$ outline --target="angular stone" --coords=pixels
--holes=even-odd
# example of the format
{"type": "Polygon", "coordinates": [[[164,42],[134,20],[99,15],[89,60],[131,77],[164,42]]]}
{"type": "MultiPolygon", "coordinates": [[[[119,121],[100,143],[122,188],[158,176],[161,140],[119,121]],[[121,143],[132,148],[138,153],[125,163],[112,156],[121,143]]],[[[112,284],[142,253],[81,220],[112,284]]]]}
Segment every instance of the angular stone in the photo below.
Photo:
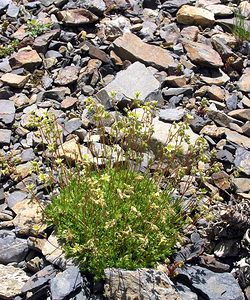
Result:
{"type": "Polygon", "coordinates": [[[242,193],[249,192],[250,190],[250,178],[233,178],[233,182],[236,187],[236,192],[238,193],[242,193]]]}
{"type": "Polygon", "coordinates": [[[180,121],[183,117],[185,114],[185,110],[183,109],[163,109],[159,111],[159,119],[165,121],[169,122],[176,121],[180,121]]]}
{"type": "Polygon", "coordinates": [[[183,43],[184,47],[187,52],[187,56],[189,57],[191,61],[199,65],[204,66],[218,68],[223,66],[223,63],[221,58],[219,54],[211,47],[205,44],[201,43],[184,41],[183,43]]]}
{"type": "Polygon", "coordinates": [[[80,71],[78,67],[74,66],[68,66],[60,70],[58,75],[55,81],[56,84],[61,85],[66,85],[74,83],[78,78],[79,71],[80,71]]]}
{"type": "Polygon", "coordinates": [[[175,87],[184,87],[186,84],[186,78],[183,74],[183,76],[167,76],[164,81],[164,83],[166,83],[168,85],[175,87]]]}
{"type": "Polygon", "coordinates": [[[114,299],[118,300],[127,299],[134,300],[139,299],[150,300],[154,299],[163,300],[179,300],[180,297],[173,284],[168,277],[165,272],[155,270],[151,269],[139,269],[135,271],[128,271],[120,269],[104,269],[106,279],[105,292],[109,299],[114,299]]]}
{"type": "Polygon", "coordinates": [[[61,108],[63,109],[67,109],[73,107],[78,101],[78,99],[73,97],[69,97],[69,96],[65,98],[61,103],[61,108]]]}
{"type": "Polygon", "coordinates": [[[56,270],[55,269],[52,265],[49,265],[44,268],[36,273],[31,277],[29,279],[24,285],[22,288],[22,293],[25,293],[29,291],[34,291],[48,283],[48,281],[49,281],[54,278],[56,274],[56,270]]]}
{"type": "Polygon", "coordinates": [[[228,113],[228,115],[234,118],[236,118],[243,121],[250,121],[250,109],[236,109],[238,110],[234,110],[228,113]]]}
{"type": "Polygon", "coordinates": [[[11,136],[11,130],[5,129],[0,129],[0,145],[8,145],[10,144],[11,136]]]}
{"type": "Polygon", "coordinates": [[[64,159],[75,162],[84,160],[85,159],[92,161],[93,159],[93,157],[90,150],[85,146],[81,145],[79,145],[75,139],[71,139],[71,140],[65,142],[61,145],[59,146],[58,151],[58,156],[64,159]]]}
{"type": "Polygon", "coordinates": [[[172,45],[176,43],[180,37],[180,31],[176,24],[174,23],[170,24],[168,24],[161,27],[160,31],[160,35],[163,40],[165,40],[168,45],[172,45]]]}
{"type": "Polygon", "coordinates": [[[238,82],[238,86],[241,91],[245,92],[250,93],[250,68],[247,68],[241,77],[238,82]]]}
{"type": "Polygon", "coordinates": [[[18,263],[22,261],[24,259],[28,252],[28,246],[27,241],[26,239],[16,238],[15,234],[13,232],[5,230],[0,230],[0,263],[2,264],[6,264],[14,262],[18,263]]]}
{"type": "Polygon", "coordinates": [[[11,193],[6,197],[7,203],[9,208],[13,208],[13,206],[19,202],[23,201],[28,195],[25,191],[15,191],[11,193]]]}
{"type": "Polygon", "coordinates": [[[78,8],[76,9],[64,10],[58,11],[57,15],[59,19],[60,20],[67,25],[76,26],[93,23],[97,21],[98,19],[98,17],[94,14],[87,10],[82,8],[78,8]]]}
{"type": "Polygon", "coordinates": [[[240,5],[239,6],[241,14],[247,18],[250,19],[250,5],[249,1],[241,1],[240,5]]]}
{"type": "Polygon", "coordinates": [[[183,5],[179,10],[177,13],[176,18],[177,16],[177,22],[187,25],[196,25],[207,26],[211,26],[215,23],[214,15],[213,13],[205,9],[188,5],[183,5]]]}
{"type": "Polygon", "coordinates": [[[225,131],[225,132],[227,139],[228,140],[242,147],[250,149],[250,138],[247,137],[241,134],[237,133],[237,132],[226,128],[225,131]]]}
{"type": "Polygon", "coordinates": [[[33,226],[34,228],[34,224],[37,227],[36,232],[42,232],[47,226],[43,223],[44,215],[43,213],[44,209],[42,205],[43,204],[38,203],[38,201],[32,200],[25,200],[15,204],[12,208],[12,210],[16,213],[16,217],[14,218],[13,223],[18,233],[23,235],[27,235],[34,231],[33,226]]]}
{"type": "Polygon", "coordinates": [[[211,175],[211,177],[215,185],[219,188],[223,190],[226,190],[230,188],[230,177],[226,172],[222,171],[219,172],[215,173],[211,175]]]}
{"type": "Polygon", "coordinates": [[[60,33],[60,29],[54,29],[39,36],[34,40],[33,47],[36,51],[44,53],[47,49],[47,47],[49,43],[52,39],[56,39],[59,37],[60,33]]]}
{"type": "Polygon", "coordinates": [[[114,42],[115,51],[118,56],[124,60],[129,60],[132,62],[139,61],[147,65],[150,65],[159,69],[167,69],[176,65],[173,58],[170,53],[166,50],[158,46],[148,44],[143,42],[140,38],[135,35],[131,33],[124,33],[121,37],[117,38],[114,42]]]}
{"type": "Polygon", "coordinates": [[[59,244],[58,240],[54,234],[51,234],[48,239],[42,246],[42,252],[45,257],[49,262],[53,264],[62,267],[60,268],[65,268],[66,264],[66,260],[61,247],[59,244]]]}
{"type": "Polygon", "coordinates": [[[12,73],[7,73],[3,75],[2,74],[1,81],[4,83],[12,87],[16,88],[20,88],[24,87],[24,85],[28,82],[29,76],[25,76],[19,75],[12,73]]]}
{"type": "Polygon", "coordinates": [[[0,279],[1,277],[0,286],[0,297],[4,299],[14,299],[15,297],[16,296],[21,294],[23,285],[26,283],[29,278],[25,272],[22,269],[11,266],[7,266],[3,265],[0,264],[0,279]]]}
{"type": "Polygon", "coordinates": [[[205,268],[198,266],[188,266],[190,267],[179,268],[177,269],[178,273],[177,279],[179,278],[185,280],[191,288],[192,290],[199,294],[202,298],[206,299],[215,300],[244,300],[244,296],[240,287],[238,283],[231,273],[216,273],[209,270],[205,268]]]}
{"type": "Polygon", "coordinates": [[[230,123],[234,123],[240,126],[244,125],[243,124],[242,122],[229,116],[223,112],[221,111],[210,109],[207,113],[208,117],[213,120],[213,121],[221,126],[226,127],[230,127],[230,123]]]}
{"type": "Polygon", "coordinates": [[[240,147],[236,149],[235,158],[234,163],[236,167],[240,168],[241,171],[248,175],[250,175],[250,151],[248,151],[245,149],[240,147]]]}
{"type": "Polygon", "coordinates": [[[115,97],[115,101],[119,104],[123,105],[122,104],[130,101],[135,98],[136,92],[140,91],[140,99],[143,101],[155,101],[162,102],[162,99],[160,91],[160,82],[156,80],[152,74],[144,65],[139,62],[136,62],[131,65],[125,70],[118,72],[114,80],[104,88],[97,93],[96,96],[105,107],[108,108],[112,107],[111,98],[109,93],[113,91],[117,93],[115,97]]]}
{"type": "Polygon", "coordinates": [[[213,86],[209,87],[208,91],[208,95],[210,98],[211,99],[219,101],[223,101],[225,98],[225,94],[224,90],[219,87],[215,85],[211,85],[213,86]]]}
{"type": "Polygon", "coordinates": [[[222,86],[227,83],[230,79],[230,77],[225,73],[221,70],[220,69],[216,70],[217,69],[211,69],[212,73],[211,76],[200,76],[200,79],[206,83],[206,84],[213,85],[213,84],[215,85],[222,86]]]}
{"type": "Polygon", "coordinates": [[[24,50],[20,49],[18,52],[11,56],[11,57],[9,60],[10,65],[15,68],[22,68],[22,67],[28,70],[33,70],[37,67],[42,63],[42,60],[38,53],[37,54],[36,50],[24,50]]]}
{"type": "MultiPolygon", "coordinates": [[[[152,123],[154,131],[154,132],[151,138],[151,142],[150,142],[152,150],[155,152],[157,151],[157,147],[159,144],[164,145],[166,145],[166,143],[170,134],[173,134],[178,130],[173,128],[172,124],[167,123],[160,121],[157,117],[153,119],[153,123],[152,123]]],[[[186,135],[189,136],[191,145],[192,144],[193,146],[200,135],[194,133],[191,128],[188,128],[185,132],[186,135]]],[[[180,138],[179,137],[171,141],[171,144],[174,146],[179,143],[180,138]]],[[[184,142],[183,141],[182,146],[185,153],[188,149],[188,145],[184,142]]]]}
{"type": "Polygon", "coordinates": [[[232,9],[226,5],[220,4],[212,4],[210,5],[206,5],[204,8],[213,13],[215,17],[221,17],[221,18],[225,17],[225,18],[233,15],[233,13],[234,13],[232,9]]]}
{"type": "Polygon", "coordinates": [[[51,280],[50,285],[51,295],[53,300],[62,300],[64,299],[73,292],[78,289],[82,286],[83,282],[79,269],[79,268],[73,266],[68,268],[64,271],[58,274],[51,280]]]}
{"type": "Polygon", "coordinates": [[[0,100],[0,121],[6,124],[9,124],[13,122],[14,121],[15,113],[15,109],[14,102],[10,100],[0,100]]]}

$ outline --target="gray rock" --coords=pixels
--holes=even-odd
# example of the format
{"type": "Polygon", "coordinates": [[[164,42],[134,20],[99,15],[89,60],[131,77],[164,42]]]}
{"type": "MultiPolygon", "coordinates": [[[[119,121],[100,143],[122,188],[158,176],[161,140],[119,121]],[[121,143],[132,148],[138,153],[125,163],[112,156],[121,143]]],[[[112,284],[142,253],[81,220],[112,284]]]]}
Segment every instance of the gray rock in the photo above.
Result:
{"type": "Polygon", "coordinates": [[[23,163],[33,160],[35,158],[35,154],[32,148],[28,148],[30,149],[26,149],[21,153],[20,157],[22,161],[22,163],[23,163]]]}
{"type": "Polygon", "coordinates": [[[15,109],[14,102],[10,100],[0,100],[0,121],[1,121],[6,124],[9,124],[13,122],[14,121],[15,113],[15,109]]]}
{"type": "Polygon", "coordinates": [[[231,273],[215,273],[205,268],[197,266],[190,266],[183,268],[177,268],[178,274],[177,279],[183,279],[191,287],[192,291],[195,291],[199,296],[209,300],[244,300],[244,296],[240,287],[238,283],[231,273]]]}
{"type": "Polygon", "coordinates": [[[236,188],[236,192],[241,193],[249,192],[250,190],[250,178],[235,178],[234,177],[233,182],[236,188]]]}
{"type": "Polygon", "coordinates": [[[81,275],[78,268],[76,267],[69,267],[63,272],[58,274],[51,280],[50,285],[52,300],[60,300],[65,299],[65,297],[69,295],[76,290],[82,286],[83,282],[81,275]]]}
{"type": "Polygon", "coordinates": [[[7,15],[10,17],[15,18],[18,16],[20,8],[12,2],[11,2],[8,7],[6,14],[7,15]]]}
{"type": "Polygon", "coordinates": [[[78,78],[79,70],[79,68],[75,66],[68,66],[60,70],[58,75],[55,81],[55,83],[62,86],[74,83],[78,78]]]}
{"type": "Polygon", "coordinates": [[[245,174],[250,175],[250,151],[247,151],[246,149],[239,147],[238,147],[235,154],[235,158],[234,163],[236,167],[240,168],[245,174]]]}
{"type": "Polygon", "coordinates": [[[198,300],[198,296],[193,292],[186,286],[184,284],[178,283],[176,284],[176,288],[178,292],[180,295],[181,300],[198,300]]]}
{"type": "Polygon", "coordinates": [[[41,101],[45,99],[53,99],[58,101],[62,101],[65,97],[66,95],[70,95],[71,93],[69,88],[65,87],[58,87],[50,90],[39,93],[38,98],[39,101],[41,101]]]}
{"type": "Polygon", "coordinates": [[[175,88],[165,88],[162,90],[162,94],[167,97],[172,96],[176,96],[180,95],[191,94],[193,91],[193,87],[191,86],[185,86],[187,87],[175,88]]]}
{"type": "Polygon", "coordinates": [[[168,0],[164,2],[161,7],[162,7],[163,10],[169,12],[169,13],[173,13],[177,11],[180,7],[186,4],[188,4],[192,1],[188,0],[168,0]]]}
{"type": "Polygon", "coordinates": [[[112,107],[111,98],[109,93],[113,91],[117,93],[115,98],[115,102],[119,104],[123,104],[129,102],[135,98],[135,93],[139,91],[140,93],[140,99],[143,101],[150,101],[154,100],[162,103],[162,99],[160,91],[160,83],[156,80],[152,74],[141,62],[136,62],[131,65],[125,70],[118,73],[113,81],[104,88],[97,93],[96,96],[105,107],[108,108],[112,107]]]}
{"type": "Polygon", "coordinates": [[[180,121],[183,117],[185,114],[185,110],[183,109],[161,109],[159,113],[159,119],[165,121],[180,121]]]}
{"type": "Polygon", "coordinates": [[[31,277],[29,279],[22,288],[22,292],[25,293],[29,291],[32,291],[37,289],[48,283],[48,281],[55,277],[56,276],[56,272],[55,268],[51,265],[49,265],[44,268],[36,273],[31,277]]]}
{"type": "Polygon", "coordinates": [[[28,252],[28,247],[27,240],[25,239],[16,238],[15,234],[6,230],[0,230],[0,263],[5,264],[7,264],[13,262],[20,262],[24,259],[28,252]]]}
{"type": "Polygon", "coordinates": [[[179,295],[172,283],[168,277],[164,272],[151,269],[139,269],[135,271],[130,271],[119,269],[104,269],[106,279],[105,292],[109,299],[114,299],[118,300],[127,299],[139,299],[150,300],[154,299],[163,300],[175,300],[179,299],[179,295]]]}
{"type": "Polygon", "coordinates": [[[15,191],[13,192],[8,195],[6,201],[7,199],[7,203],[10,209],[11,208],[17,203],[22,201],[26,198],[28,194],[26,192],[22,191],[15,191]]]}
{"type": "Polygon", "coordinates": [[[0,129],[0,145],[6,145],[10,144],[11,136],[11,130],[5,129],[0,129]]]}
{"type": "Polygon", "coordinates": [[[73,118],[71,119],[65,123],[63,127],[64,133],[65,136],[73,132],[81,127],[82,123],[81,119],[77,118],[73,118]]]}
{"type": "Polygon", "coordinates": [[[25,272],[22,269],[11,266],[7,266],[3,265],[0,264],[0,279],[1,277],[0,286],[0,298],[5,299],[16,299],[15,296],[20,295],[22,287],[29,278],[25,272]]]}
{"type": "Polygon", "coordinates": [[[229,127],[230,123],[234,123],[240,126],[244,125],[243,124],[242,122],[229,116],[223,112],[217,110],[209,109],[207,113],[208,117],[218,124],[219,125],[225,127],[229,127]]]}
{"type": "Polygon", "coordinates": [[[0,13],[8,6],[11,1],[12,0],[0,0],[0,13]]]}

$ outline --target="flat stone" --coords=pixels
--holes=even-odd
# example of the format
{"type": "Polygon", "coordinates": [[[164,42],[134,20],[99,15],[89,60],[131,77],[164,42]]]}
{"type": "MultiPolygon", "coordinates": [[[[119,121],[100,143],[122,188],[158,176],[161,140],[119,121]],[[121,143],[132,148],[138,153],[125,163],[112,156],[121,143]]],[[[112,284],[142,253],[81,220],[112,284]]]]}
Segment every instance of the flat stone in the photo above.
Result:
{"type": "Polygon", "coordinates": [[[11,67],[18,68],[24,68],[31,71],[35,69],[37,67],[42,63],[42,60],[36,50],[24,50],[20,49],[19,51],[11,56],[9,60],[11,67]]]}
{"type": "Polygon", "coordinates": [[[250,121],[250,109],[236,109],[238,110],[234,110],[228,113],[228,115],[234,118],[241,119],[239,120],[246,121],[250,121]]]}
{"type": "Polygon", "coordinates": [[[61,103],[61,108],[63,109],[67,109],[73,107],[78,101],[78,99],[73,97],[67,96],[61,103]]]}
{"type": "Polygon", "coordinates": [[[49,262],[53,264],[62,267],[60,268],[65,268],[66,264],[66,260],[61,247],[59,244],[58,240],[54,234],[51,234],[48,239],[42,246],[42,252],[45,257],[49,262]]]}
{"type": "Polygon", "coordinates": [[[240,245],[238,241],[236,240],[222,240],[224,241],[220,241],[215,247],[214,252],[215,256],[220,257],[218,258],[232,257],[236,257],[239,255],[240,245]]]}
{"type": "Polygon", "coordinates": [[[134,300],[139,299],[152,300],[150,299],[167,300],[177,300],[181,298],[172,283],[168,277],[164,272],[151,269],[139,269],[135,271],[128,271],[120,269],[104,269],[106,279],[105,292],[109,299],[117,299],[115,300],[129,299],[134,300]]]}
{"type": "MultiPolygon", "coordinates": [[[[157,151],[157,147],[159,144],[166,145],[166,143],[170,134],[174,134],[177,130],[173,128],[172,124],[161,121],[160,121],[157,117],[153,119],[153,123],[152,123],[154,131],[154,132],[151,138],[151,142],[150,142],[152,150],[155,152],[157,151]]],[[[190,139],[190,142],[193,146],[200,135],[194,133],[191,128],[188,128],[185,132],[188,137],[189,135],[190,139]]],[[[184,142],[183,141],[182,146],[186,153],[188,149],[188,145],[184,142]]],[[[171,144],[174,146],[179,143],[179,138],[172,141],[171,144]]]]}
{"type": "Polygon", "coordinates": [[[224,171],[219,171],[221,172],[213,173],[211,177],[215,185],[219,188],[223,190],[226,190],[230,188],[230,176],[224,171]]]}
{"type": "Polygon", "coordinates": [[[10,124],[14,121],[15,115],[15,106],[13,101],[9,100],[0,100],[0,121],[6,124],[10,124]]]}
{"type": "Polygon", "coordinates": [[[215,23],[214,14],[211,12],[203,8],[187,5],[183,5],[178,11],[176,16],[177,18],[177,22],[187,25],[196,25],[207,26],[211,26],[215,23]]]}
{"type": "Polygon", "coordinates": [[[20,7],[15,4],[12,2],[11,1],[6,12],[6,15],[12,18],[17,18],[17,17],[19,13],[20,7]]]}
{"type": "MultiPolygon", "coordinates": [[[[245,174],[250,175],[250,151],[247,151],[246,149],[239,147],[238,147],[235,154],[235,158],[234,163],[236,167],[240,168],[245,174]]],[[[249,146],[248,148],[250,148],[249,146]]]]}
{"type": "Polygon", "coordinates": [[[115,100],[117,104],[121,104],[129,102],[135,98],[136,92],[140,91],[140,99],[143,101],[155,101],[162,102],[162,98],[160,90],[160,82],[156,80],[152,74],[141,62],[136,62],[131,65],[125,70],[118,72],[114,80],[104,88],[97,93],[96,96],[103,105],[107,108],[109,108],[113,106],[111,102],[110,92],[115,91],[116,93],[115,100]]]}
{"type": "Polygon", "coordinates": [[[57,14],[58,19],[67,25],[76,26],[93,23],[97,21],[98,19],[98,17],[96,15],[89,11],[85,9],[81,8],[76,8],[78,9],[60,10],[62,11],[59,10],[57,14]]]}
{"type": "Polygon", "coordinates": [[[0,12],[2,12],[11,2],[11,0],[0,0],[0,12]]]}
{"type": "Polygon", "coordinates": [[[223,66],[223,64],[222,60],[220,56],[212,47],[202,43],[184,41],[183,44],[184,47],[187,52],[187,56],[189,57],[191,61],[201,66],[204,66],[218,68],[223,66]]]}
{"type": "Polygon", "coordinates": [[[71,119],[65,123],[63,127],[64,135],[67,136],[67,135],[72,133],[81,127],[82,123],[81,119],[79,118],[73,118],[71,119]]]}
{"type": "Polygon", "coordinates": [[[224,101],[225,99],[225,93],[223,89],[218,86],[214,85],[212,85],[208,90],[208,94],[209,98],[215,100],[220,101],[224,101]]]}
{"type": "Polygon", "coordinates": [[[11,193],[6,197],[7,203],[9,208],[13,208],[13,206],[19,202],[23,201],[28,195],[25,191],[15,191],[11,193]]]}
{"type": "Polygon", "coordinates": [[[176,24],[175,23],[171,23],[171,24],[164,25],[160,30],[160,35],[163,40],[165,40],[168,45],[171,45],[176,44],[181,35],[180,36],[180,31],[176,24]]]}
{"type": "Polygon", "coordinates": [[[43,34],[35,38],[37,39],[34,40],[33,47],[34,49],[40,53],[41,51],[42,53],[46,52],[49,43],[52,39],[56,39],[59,37],[60,33],[60,29],[53,29],[55,30],[50,30],[50,31],[43,34]]]}
{"type": "Polygon", "coordinates": [[[207,84],[212,85],[216,85],[221,86],[225,85],[229,80],[230,82],[230,77],[225,73],[221,70],[220,69],[216,70],[217,69],[211,69],[212,72],[211,76],[200,76],[200,79],[207,84]]]}
{"type": "Polygon", "coordinates": [[[81,161],[85,159],[92,161],[93,159],[93,157],[90,150],[85,146],[81,145],[78,144],[75,139],[71,139],[71,140],[65,142],[61,145],[59,146],[58,151],[58,156],[66,160],[75,162],[77,161],[81,161]]]}
{"type": "Polygon", "coordinates": [[[242,133],[248,137],[250,137],[250,122],[246,122],[242,127],[241,130],[242,128],[242,133]]]}
{"type": "Polygon", "coordinates": [[[12,87],[16,88],[20,88],[24,87],[24,85],[28,82],[29,76],[25,76],[19,75],[12,73],[7,73],[3,75],[2,74],[1,81],[4,83],[12,87]]]}
{"type": "Polygon", "coordinates": [[[250,178],[233,178],[233,182],[236,188],[236,192],[238,193],[242,193],[249,192],[250,190],[250,178]]]}
{"type": "Polygon", "coordinates": [[[34,227],[35,224],[38,229],[37,228],[36,232],[42,232],[47,226],[43,223],[44,218],[43,213],[44,208],[43,208],[42,204],[38,203],[38,201],[27,199],[29,200],[24,200],[15,204],[12,208],[12,209],[16,214],[16,216],[13,221],[15,228],[18,233],[23,235],[27,235],[34,231],[33,227],[34,227]]]}
{"type": "Polygon", "coordinates": [[[56,269],[51,265],[46,266],[46,267],[39,271],[29,278],[29,279],[24,285],[22,288],[22,293],[25,293],[29,291],[34,291],[38,289],[46,284],[52,279],[56,276],[56,269]]]}
{"type": "Polygon", "coordinates": [[[169,122],[176,121],[180,121],[183,117],[185,114],[185,110],[183,109],[163,109],[159,111],[159,119],[163,121],[169,122]]]}
{"type": "Polygon", "coordinates": [[[83,285],[83,281],[80,273],[79,268],[73,266],[68,268],[64,271],[60,273],[59,273],[51,280],[50,285],[51,295],[53,300],[62,300],[83,285]]]}
{"type": "Polygon", "coordinates": [[[239,78],[238,85],[239,89],[244,92],[250,93],[250,68],[246,68],[244,72],[240,79],[239,78]]]}
{"type": "MultiPolygon", "coordinates": [[[[15,234],[6,230],[0,230],[0,264],[6,264],[14,262],[18,263],[20,262],[24,259],[28,252],[28,246],[27,241],[26,239],[16,238],[15,234]]],[[[1,295],[1,290],[0,293],[1,295]]]]}
{"type": "Polygon", "coordinates": [[[11,130],[5,129],[0,129],[0,145],[9,145],[11,140],[11,130]]]}
{"type": "Polygon", "coordinates": [[[191,289],[202,297],[206,299],[213,300],[244,300],[244,296],[240,287],[238,283],[231,273],[216,273],[209,270],[205,268],[197,266],[190,266],[186,267],[177,269],[178,273],[177,279],[179,278],[185,280],[191,288],[191,289]]]}
{"type": "Polygon", "coordinates": [[[78,67],[74,66],[68,66],[60,70],[58,75],[56,79],[55,78],[55,83],[59,85],[66,85],[74,83],[78,78],[79,71],[80,71],[78,67]]]}
{"type": "Polygon", "coordinates": [[[240,126],[244,125],[243,124],[242,121],[235,119],[229,116],[223,112],[218,110],[209,109],[207,113],[208,117],[214,121],[217,124],[224,127],[230,127],[230,123],[234,123],[240,126]]]}
{"type": "Polygon", "coordinates": [[[214,14],[214,16],[220,18],[218,17],[224,18],[232,16],[234,12],[233,11],[229,6],[221,4],[213,4],[203,7],[214,14]]]}
{"type": "Polygon", "coordinates": [[[184,87],[186,84],[186,79],[184,75],[182,76],[168,76],[164,79],[164,83],[166,83],[168,85],[175,87],[184,87]]]}
{"type": "Polygon", "coordinates": [[[239,8],[242,15],[246,17],[248,19],[250,19],[250,5],[249,1],[241,1],[240,5],[239,3],[239,8]]]}
{"type": "Polygon", "coordinates": [[[250,149],[250,138],[231,130],[226,128],[225,131],[226,136],[228,141],[230,141],[242,147],[250,149]]]}
{"type": "Polygon", "coordinates": [[[8,265],[9,266],[1,265],[0,263],[0,279],[1,277],[0,286],[0,296],[4,299],[14,299],[16,295],[17,296],[21,294],[23,285],[26,283],[29,278],[25,272],[22,269],[18,268],[8,265]]]}
{"type": "Polygon", "coordinates": [[[176,65],[173,58],[170,53],[166,50],[158,46],[148,44],[144,42],[137,36],[131,33],[126,33],[114,41],[114,46],[115,52],[118,56],[124,60],[129,60],[132,62],[140,61],[146,65],[150,65],[159,69],[167,69],[176,65]]]}

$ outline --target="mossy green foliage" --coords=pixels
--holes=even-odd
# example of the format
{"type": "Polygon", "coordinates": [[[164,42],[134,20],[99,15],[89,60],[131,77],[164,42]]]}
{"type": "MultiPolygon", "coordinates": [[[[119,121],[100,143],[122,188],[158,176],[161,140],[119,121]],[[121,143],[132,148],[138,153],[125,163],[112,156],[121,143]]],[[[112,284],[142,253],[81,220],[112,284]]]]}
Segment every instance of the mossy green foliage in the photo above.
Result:
{"type": "Polygon", "coordinates": [[[55,226],[57,235],[62,240],[67,255],[76,259],[82,269],[91,273],[98,279],[102,278],[104,268],[111,267],[133,269],[144,267],[153,267],[158,261],[163,261],[172,254],[181,229],[185,221],[180,215],[179,205],[171,201],[170,189],[160,190],[154,180],[147,175],[142,175],[137,172],[122,168],[118,169],[109,168],[100,172],[85,173],[80,176],[73,176],[66,186],[62,189],[60,195],[54,198],[46,210],[48,220],[55,226]]]}
{"type": "Polygon", "coordinates": [[[250,24],[249,26],[245,18],[240,12],[236,12],[235,15],[235,22],[234,26],[233,33],[236,37],[237,38],[241,41],[250,40],[250,24]]]}
{"type": "Polygon", "coordinates": [[[51,28],[52,24],[48,23],[49,24],[43,24],[38,21],[35,19],[30,19],[32,20],[28,20],[26,24],[26,31],[30,37],[36,38],[37,37],[49,30],[51,28]]]}

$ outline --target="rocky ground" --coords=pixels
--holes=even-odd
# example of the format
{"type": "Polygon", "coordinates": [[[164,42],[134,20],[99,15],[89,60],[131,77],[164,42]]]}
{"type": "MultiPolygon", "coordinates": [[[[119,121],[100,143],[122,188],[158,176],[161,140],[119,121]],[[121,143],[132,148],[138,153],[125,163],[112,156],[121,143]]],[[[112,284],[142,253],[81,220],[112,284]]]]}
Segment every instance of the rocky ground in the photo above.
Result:
{"type": "MultiPolygon", "coordinates": [[[[211,149],[217,149],[217,159],[223,166],[207,184],[208,197],[220,197],[221,201],[213,210],[214,219],[211,223],[201,218],[187,236],[187,246],[176,255],[174,261],[185,261],[185,267],[178,269],[178,276],[170,280],[165,270],[140,270],[136,271],[106,270],[106,293],[110,299],[128,299],[237,300],[250,299],[250,132],[250,42],[238,40],[231,32],[234,22],[234,10],[240,6],[246,18],[246,27],[250,22],[250,5],[249,1],[217,0],[143,0],[37,0],[0,0],[0,39],[2,46],[18,40],[15,52],[2,54],[0,61],[0,148],[3,169],[3,157],[16,161],[19,176],[0,174],[0,299],[78,299],[103,299],[103,284],[93,286],[83,274],[65,258],[55,236],[50,231],[47,237],[35,235],[33,228],[43,220],[40,205],[29,201],[29,195],[24,186],[34,179],[29,172],[33,160],[43,162],[42,152],[36,148],[39,141],[34,131],[29,126],[29,112],[34,110],[38,116],[44,111],[50,111],[59,118],[65,129],[64,136],[65,141],[72,141],[69,148],[74,147],[73,136],[78,136],[82,146],[92,120],[84,108],[83,100],[92,94],[109,110],[113,110],[108,93],[114,89],[118,92],[117,100],[121,105],[128,97],[133,98],[135,92],[140,91],[142,100],[157,100],[160,107],[159,116],[154,119],[155,132],[153,137],[160,142],[169,130],[169,123],[182,120],[186,113],[192,114],[189,135],[195,139],[199,134],[206,138],[211,149]],[[30,32],[27,20],[34,19],[47,28],[46,32],[30,32]],[[234,176],[237,169],[239,176],[234,176]]],[[[38,180],[34,192],[39,199],[47,200],[43,187],[38,180]]]]}

